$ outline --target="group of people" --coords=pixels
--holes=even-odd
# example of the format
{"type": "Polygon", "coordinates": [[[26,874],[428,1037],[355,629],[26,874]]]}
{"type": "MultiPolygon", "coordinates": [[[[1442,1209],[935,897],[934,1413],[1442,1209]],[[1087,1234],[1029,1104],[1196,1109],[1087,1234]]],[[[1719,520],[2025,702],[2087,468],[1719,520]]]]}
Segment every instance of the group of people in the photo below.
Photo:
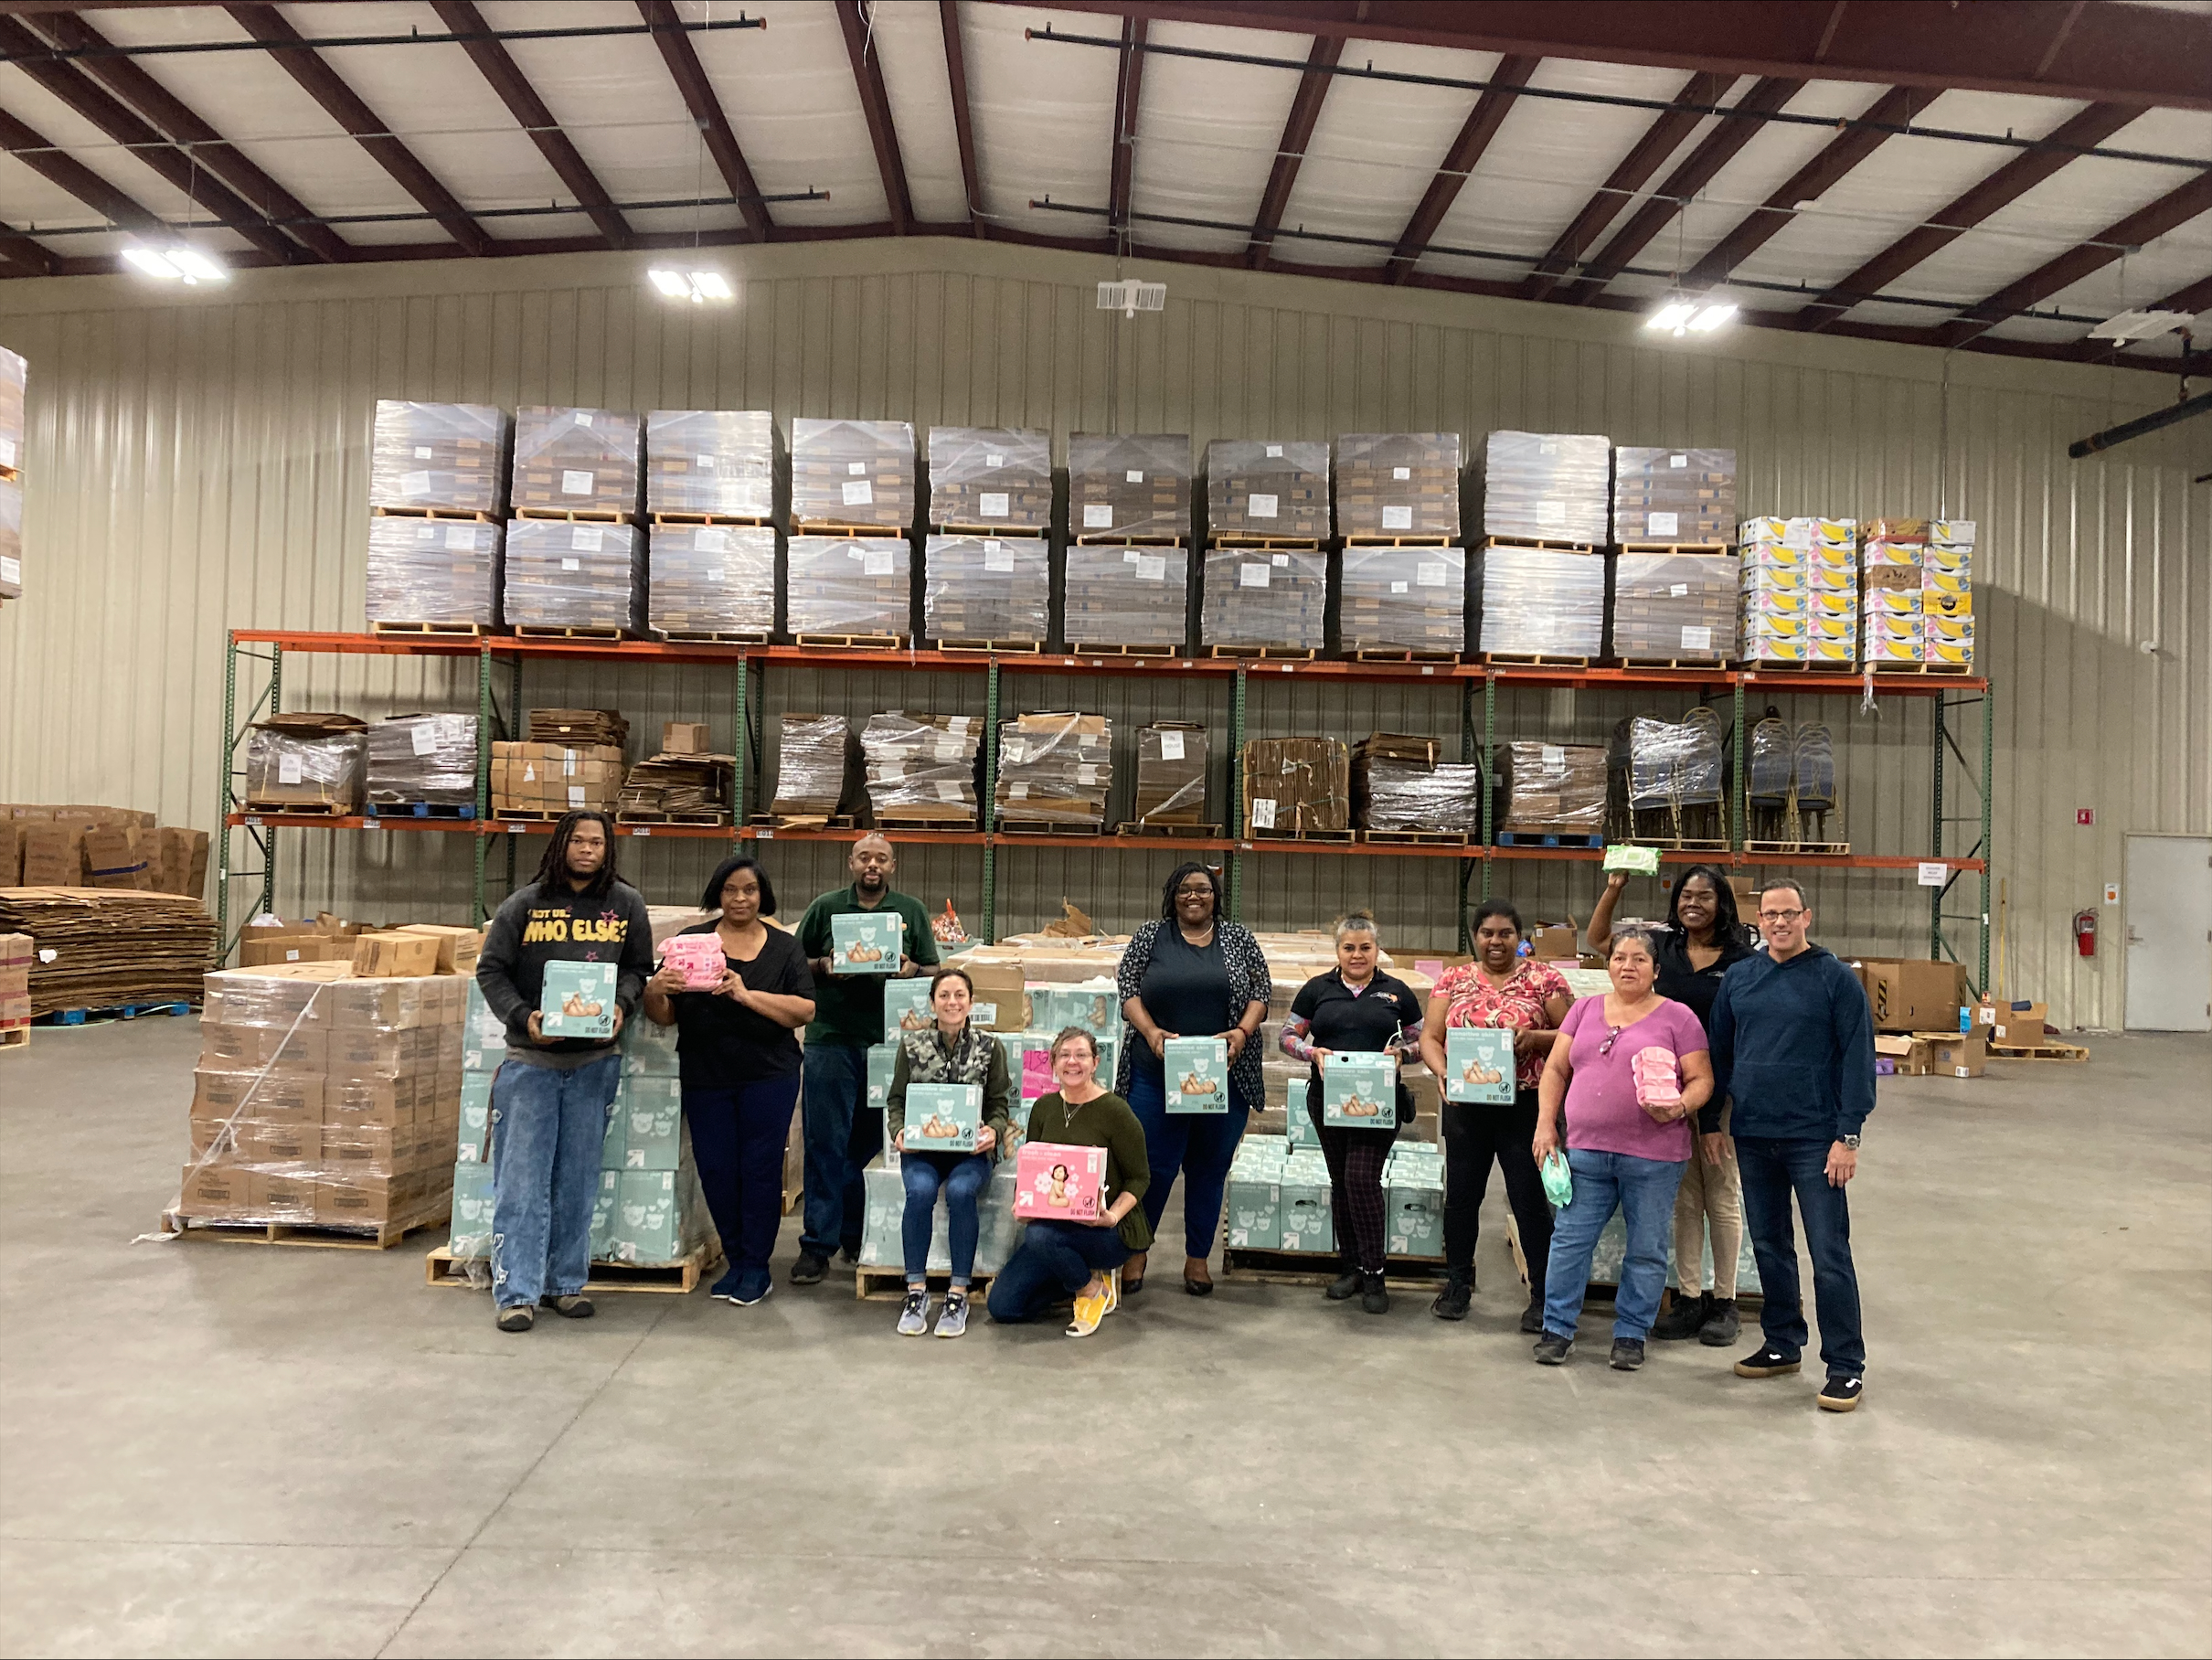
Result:
{"type": "MultiPolygon", "coordinates": [[[[1614,872],[1589,925],[1588,948],[1607,958],[1611,990],[1577,1000],[1558,970],[1524,953],[1525,926],[1509,901],[1487,899],[1473,913],[1473,960],[1446,971],[1425,1000],[1383,967],[1380,929],[1364,911],[1336,923],[1335,965],[1302,986],[1280,1031],[1282,1052],[1308,1068],[1307,1111],[1328,1167],[1342,1271],[1324,1295],[1387,1314],[1384,1161],[1414,1104],[1400,1075],[1395,1113],[1360,1129],[1324,1123],[1323,1080],[1334,1056],[1392,1054],[1443,1078],[1452,1027],[1510,1029],[1516,1084],[1511,1104],[1443,1101],[1445,1279],[1430,1312],[1455,1322],[1471,1312],[1480,1211],[1494,1163],[1515,1225],[1531,1294],[1520,1323],[1542,1365],[1569,1359],[1601,1235],[1617,1211],[1626,1230],[1609,1361],[1624,1372],[1643,1366],[1647,1338],[1737,1341],[1736,1269],[1747,1224],[1762,1288],[1760,1346],[1733,1368],[1747,1378],[1796,1374],[1810,1336],[1801,1295],[1792,1201],[1808,1236],[1826,1378],[1816,1404],[1846,1412],[1861,1399],[1865,1357],[1845,1195],[1875,1087],[1871,1014],[1856,976],[1815,943],[1803,889],[1784,879],[1760,890],[1755,944],[1724,871],[1697,865],[1674,884],[1665,926],[1612,925],[1624,876],[1614,872]],[[1680,1293],[1663,1315],[1671,1231],[1680,1293]]],[[[983,1191],[1008,1144],[1016,1090],[1002,1046],[973,1022],[974,985],[958,963],[941,964],[924,907],[891,887],[897,855],[878,834],[853,844],[848,885],[814,899],[792,931],[767,923],[777,904],[767,871],[748,856],[723,860],[701,896],[727,963],[718,986],[695,990],[675,963],[656,970],[643,900],[616,876],[610,825],[581,811],[558,824],[536,880],[505,901],[490,925],[478,972],[486,1004],[507,1027],[508,1056],[494,1083],[494,1288],[501,1330],[529,1330],[539,1307],[586,1317],[590,1195],[621,1064],[611,1042],[544,1038],[536,1011],[546,962],[565,957],[618,962],[618,1016],[675,1027],[684,1106],[701,1187],[729,1265],[711,1294],[744,1307],[771,1294],[784,1150],[803,1083],[804,1211],[793,1285],[819,1284],[837,1252],[857,1261],[866,1211],[862,1174],[890,1138],[903,1184],[901,1335],[960,1337],[968,1327],[983,1191]],[[905,923],[900,975],[930,974],[930,1022],[887,1033],[883,975],[836,972],[832,920],[888,910],[905,923]],[[909,1091],[929,1083],[974,1086],[983,1104],[973,1153],[931,1150],[908,1129],[909,1091]],[[931,1326],[928,1264],[941,1198],[949,1222],[950,1282],[931,1326]],[[867,1107],[868,1048],[897,1042],[885,1110],[867,1107]]],[[[1165,882],[1160,917],[1137,928],[1119,963],[1118,990],[1128,1031],[1111,1085],[1099,1077],[1099,1038],[1072,1026],[1051,1040],[1051,1090],[1031,1104],[1029,1139],[1105,1150],[1104,1192],[1095,1218],[1032,1221],[987,1293],[991,1319],[1018,1325],[1070,1307],[1069,1335],[1084,1337],[1143,1286],[1170,1195],[1184,1182],[1184,1290],[1206,1297],[1232,1155],[1264,1094],[1259,1038],[1273,985],[1259,941],[1226,914],[1218,874],[1189,862],[1165,882]],[[1217,1037],[1228,1051],[1228,1112],[1169,1112],[1164,1046],[1177,1037],[1217,1037]]]]}

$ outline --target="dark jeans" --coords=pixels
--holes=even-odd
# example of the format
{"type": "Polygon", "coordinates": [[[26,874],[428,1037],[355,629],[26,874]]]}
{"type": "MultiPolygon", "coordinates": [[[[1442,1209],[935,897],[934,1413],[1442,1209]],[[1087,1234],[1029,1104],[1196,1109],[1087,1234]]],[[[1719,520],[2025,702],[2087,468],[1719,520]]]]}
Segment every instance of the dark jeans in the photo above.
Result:
{"type": "Polygon", "coordinates": [[[804,1166],[802,1251],[827,1259],[842,1249],[857,1256],[866,1212],[863,1171],[883,1147],[882,1110],[865,1107],[866,1048],[856,1046],[809,1043],[805,1051],[803,1115],[804,1166]]]}
{"type": "Polygon", "coordinates": [[[1186,1256],[1202,1260],[1210,1257],[1217,1240],[1228,1171],[1248,1121],[1251,1106],[1232,1077],[1229,1111],[1224,1114],[1166,1112],[1164,1076],[1133,1064],[1128,1102],[1144,1131],[1151,1182],[1142,1201],[1151,1226],[1157,1231],[1178,1173],[1185,1176],[1186,1256]]]}
{"type": "Polygon", "coordinates": [[[1028,1223],[1022,1243],[992,1282],[986,1306],[993,1321],[1011,1324],[1029,1321],[1083,1289],[1094,1272],[1102,1275],[1122,1265],[1131,1253],[1122,1240],[1117,1228],[1087,1226],[1079,1223],[1046,1219],[1028,1223]]]}
{"type": "Polygon", "coordinates": [[[1762,1287],[1761,1328],[1767,1341],[1784,1355],[1799,1357],[1809,1335],[1803,1303],[1790,1199],[1794,1192],[1813,1264],[1815,1299],[1822,1340],[1821,1357],[1830,1376],[1862,1376],[1866,1365],[1860,1301],[1851,1249],[1846,1190],[1828,1185],[1824,1166],[1833,1143],[1826,1139],[1772,1139],[1738,1135],[1735,1140],[1742,1185],[1746,1225],[1750,1234],[1762,1287]]]}
{"type": "Polygon", "coordinates": [[[796,1073],[729,1089],[710,1090],[684,1087],[683,1104],[702,1191],[732,1270],[765,1269],[773,1252],[782,1212],[782,1173],[792,1113],[801,1083],[796,1073]]]}
{"type": "Polygon", "coordinates": [[[1480,1209],[1485,1198],[1493,1159],[1498,1166],[1527,1270],[1532,1304],[1542,1304],[1554,1221],[1531,1147],[1539,1111],[1536,1090],[1519,1090],[1512,1105],[1445,1101],[1441,1115],[1446,1169],[1444,1252],[1449,1269],[1471,1273],[1479,1234],[1480,1209]]]}
{"type": "Polygon", "coordinates": [[[992,1174],[992,1161],[987,1155],[907,1153],[900,1157],[906,1204],[902,1218],[903,1264],[909,1282],[924,1279],[933,1234],[935,1205],[941,1187],[948,1213],[952,1283],[963,1288],[971,1282],[980,1229],[977,1198],[992,1174]]]}

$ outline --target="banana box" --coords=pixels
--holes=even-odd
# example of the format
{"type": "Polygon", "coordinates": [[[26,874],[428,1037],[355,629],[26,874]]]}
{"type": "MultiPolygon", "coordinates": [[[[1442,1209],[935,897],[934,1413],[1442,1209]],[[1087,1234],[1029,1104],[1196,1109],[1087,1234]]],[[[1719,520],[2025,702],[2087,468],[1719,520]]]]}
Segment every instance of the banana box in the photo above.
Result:
{"type": "Polygon", "coordinates": [[[1860,587],[1862,591],[1919,591],[1923,583],[1921,567],[1910,565],[1879,565],[1866,568],[1860,572],[1860,587]]]}
{"type": "Polygon", "coordinates": [[[1940,544],[1969,548],[1975,545],[1977,538],[1977,525],[1975,521],[1941,519],[1929,522],[1928,539],[1931,545],[1940,544]]]}
{"type": "Polygon", "coordinates": [[[1972,616],[1951,617],[1930,616],[1922,619],[1922,639],[1930,644],[1962,644],[1971,647],[1974,638],[1974,624],[1972,616]]]}
{"type": "Polygon", "coordinates": [[[1923,660],[1921,643],[1917,635],[1902,639],[1877,639],[1870,636],[1865,644],[1863,661],[1874,666],[1896,663],[1917,663],[1923,660]]]}
{"type": "Polygon", "coordinates": [[[1923,616],[1951,619],[1969,619],[1973,616],[1972,591],[1943,592],[1924,592],[1920,595],[1923,616]]]}
{"type": "Polygon", "coordinates": [[[1802,569],[1808,561],[1809,550],[1803,547],[1793,547],[1778,540],[1744,545],[1741,556],[1748,569],[1802,569]]]}
{"type": "Polygon", "coordinates": [[[1806,566],[1804,573],[1804,585],[1808,591],[1854,594],[1861,586],[1858,571],[1846,565],[1833,565],[1816,562],[1806,566]]]}
{"type": "Polygon", "coordinates": [[[1803,590],[1780,591],[1753,590],[1743,595],[1743,613],[1746,618],[1801,619],[1809,614],[1809,594],[1803,590]]]}
{"type": "Polygon", "coordinates": [[[1862,637],[1868,643],[1917,642],[1922,636],[1922,619],[1916,617],[1869,616],[1862,637]]]}
{"type": "Polygon", "coordinates": [[[1970,573],[1974,549],[1969,545],[1943,544],[1930,544],[1924,551],[1921,562],[1923,569],[1931,569],[1962,575],[1970,573]]]}
{"type": "Polygon", "coordinates": [[[1815,548],[1850,552],[1855,551],[1858,539],[1858,524],[1856,520],[1813,518],[1792,521],[1792,527],[1810,527],[1809,531],[1800,533],[1808,536],[1810,545],[1815,548]]]}
{"type": "Polygon", "coordinates": [[[1861,545],[1860,563],[1866,567],[1890,565],[1919,565],[1924,548],[1920,542],[1909,543],[1883,539],[1870,539],[1861,545]]]}
{"type": "Polygon", "coordinates": [[[1934,595],[1938,594],[1962,596],[1969,594],[1972,589],[1971,578],[1963,572],[1953,574],[1924,568],[1921,573],[1921,591],[1924,594],[1934,595]]]}
{"type": "Polygon", "coordinates": [[[1847,613],[1839,617],[1815,616],[1807,619],[1807,637],[1817,642],[1850,644],[1857,639],[1859,633],[1859,620],[1855,616],[1847,613]]]}
{"type": "Polygon", "coordinates": [[[1856,609],[1856,594],[1846,591],[1811,591],[1807,595],[1806,615],[1814,619],[1851,617],[1856,609]]]}
{"type": "Polygon", "coordinates": [[[1924,520],[1884,517],[1861,522],[1861,533],[1867,541],[1880,540],[1903,544],[1922,544],[1928,539],[1929,522],[1924,520]]]}
{"type": "Polygon", "coordinates": [[[1799,664],[1812,661],[1812,644],[1807,641],[1756,640],[1747,637],[1743,648],[1747,661],[1757,663],[1799,664]]]}
{"type": "Polygon", "coordinates": [[[1973,661],[1973,644],[1970,639],[1962,643],[1933,642],[1926,644],[1926,662],[1960,666],[1971,667],[1973,661]]]}
{"type": "Polygon", "coordinates": [[[1863,597],[1860,609],[1866,617],[1916,617],[1923,613],[1921,592],[1916,588],[1909,591],[1881,589],[1867,591],[1863,597]]]}
{"type": "Polygon", "coordinates": [[[1746,561],[1743,569],[1740,585],[1744,592],[1761,591],[1803,592],[1811,586],[1807,566],[1803,564],[1763,566],[1746,561]]]}
{"type": "Polygon", "coordinates": [[[1748,555],[1755,547],[1783,545],[1786,537],[1788,521],[1778,517],[1757,517],[1739,522],[1739,541],[1748,555]]]}

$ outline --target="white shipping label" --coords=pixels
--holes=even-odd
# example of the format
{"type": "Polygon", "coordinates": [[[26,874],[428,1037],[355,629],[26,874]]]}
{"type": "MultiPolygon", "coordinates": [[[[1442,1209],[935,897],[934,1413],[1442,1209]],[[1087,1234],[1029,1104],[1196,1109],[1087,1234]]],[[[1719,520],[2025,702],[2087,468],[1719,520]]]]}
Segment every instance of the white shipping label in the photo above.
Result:
{"type": "Polygon", "coordinates": [[[1404,580],[1392,580],[1390,584],[1390,592],[1394,595],[1409,594],[1410,589],[1410,584],[1404,580]]]}
{"type": "Polygon", "coordinates": [[[1918,886],[1942,888],[1949,878],[1949,868],[1944,863],[1936,861],[1921,861],[1918,867],[1918,886]]]}
{"type": "Polygon", "coordinates": [[[1410,480],[1411,470],[1409,466],[1395,466],[1392,471],[1392,476],[1394,481],[1407,482],[1410,480]]]}
{"type": "Polygon", "coordinates": [[[1672,512],[1652,512],[1647,514],[1647,535],[1654,537],[1673,537],[1678,535],[1678,514],[1672,512]]]}
{"type": "Polygon", "coordinates": [[[1160,756],[1163,761],[1180,761],[1186,758],[1186,744],[1184,732],[1177,730],[1164,730],[1159,733],[1160,756]]]}
{"type": "Polygon", "coordinates": [[[1026,782],[1011,782],[1006,784],[1008,799],[1018,800],[1027,799],[1028,786],[1026,782]]]}
{"type": "Polygon", "coordinates": [[[1003,468],[1005,464],[1005,456],[999,452],[986,452],[985,458],[986,467],[994,469],[1003,468]]]}
{"type": "Polygon", "coordinates": [[[842,486],[842,503],[846,505],[872,505],[872,482],[866,479],[846,480],[842,486]]]}
{"type": "Polygon", "coordinates": [[[716,458],[708,454],[698,454],[695,458],[697,467],[703,472],[711,472],[716,470],[716,458]]]}
{"type": "Polygon", "coordinates": [[[1269,585],[1270,572],[1269,567],[1263,564],[1247,563],[1239,567],[1239,587],[1266,589],[1269,585]]]}
{"type": "Polygon", "coordinates": [[[984,544],[984,569],[989,571],[1012,573],[1016,568],[1013,549],[993,540],[984,544]]]}
{"type": "Polygon", "coordinates": [[[563,749],[562,755],[564,776],[572,777],[576,775],[580,759],[577,751],[571,749],[563,749]]]}
{"type": "Polygon", "coordinates": [[[1689,586],[1686,583],[1670,584],[1669,591],[1670,597],[1687,597],[1689,591],[1689,586]]]}
{"type": "Polygon", "coordinates": [[[19,559],[0,555],[0,580],[12,584],[19,584],[21,580],[21,562],[19,559]]]}
{"type": "Polygon", "coordinates": [[[1086,529],[1112,527],[1112,508],[1111,504],[1085,504],[1083,510],[1083,525],[1086,529]]]}
{"type": "Polygon", "coordinates": [[[1688,462],[1687,454],[1670,454],[1669,461],[1670,469],[1682,469],[1686,468],[1688,462]]]}
{"type": "Polygon", "coordinates": [[[399,488],[402,495],[411,496],[428,495],[431,489],[431,475],[427,470],[404,473],[399,479],[399,488]]]}
{"type": "MultiPolygon", "coordinates": [[[[428,445],[418,445],[413,448],[413,455],[415,459],[429,460],[433,458],[433,448],[428,445]]],[[[7,463],[0,464],[12,464],[12,443],[10,449],[10,459],[7,463]]]]}
{"type": "Polygon", "coordinates": [[[1141,470],[1125,470],[1125,482],[1131,484],[1140,484],[1144,481],[1145,474],[1141,470]]]}
{"type": "Polygon", "coordinates": [[[417,527],[415,536],[418,542],[426,544],[433,542],[437,539],[438,527],[435,523],[426,521],[417,527]]]}
{"type": "Polygon", "coordinates": [[[1712,649],[1712,632],[1710,626],[1697,626],[1685,625],[1680,628],[1680,645],[1682,649],[1695,651],[1707,651],[1712,649]]]}
{"type": "Polygon", "coordinates": [[[1248,499],[1248,516],[1254,518],[1274,518],[1278,516],[1278,496],[1274,495],[1251,494],[1248,499]]]}
{"type": "Polygon", "coordinates": [[[1123,563],[1133,565],[1137,564],[1143,557],[1138,549],[1134,548],[1125,549],[1122,555],[1123,563]]]}
{"type": "Polygon", "coordinates": [[[936,738],[933,742],[934,758],[941,761],[955,761],[966,759],[968,755],[968,746],[959,739],[948,735],[936,738]]]}
{"type": "Polygon", "coordinates": [[[39,962],[49,964],[58,960],[59,953],[58,950],[50,948],[39,948],[36,953],[39,962]]]}
{"type": "Polygon", "coordinates": [[[1136,561],[1135,576],[1137,580],[1158,582],[1164,582],[1167,560],[1165,556],[1139,556],[1136,561]]]}
{"type": "Polygon", "coordinates": [[[726,528],[707,527],[694,530],[694,551],[718,553],[727,551],[729,534],[726,528]]]}
{"type": "Polygon", "coordinates": [[[888,577],[895,574],[895,554],[889,549],[872,549],[865,551],[863,561],[865,577],[888,577]]]}
{"type": "Polygon", "coordinates": [[[582,561],[579,559],[571,557],[563,557],[560,560],[560,568],[565,572],[580,572],[582,568],[582,561]]]}
{"type": "Polygon", "coordinates": [[[1566,522],[1566,504],[1561,500],[1540,500],[1536,503],[1535,516],[1537,525],[1544,527],[1563,527],[1566,522]]]}
{"type": "Polygon", "coordinates": [[[1557,770],[1564,767],[1564,750],[1562,747],[1550,745],[1540,745],[1541,764],[1547,770],[1557,770]]]}
{"type": "Polygon", "coordinates": [[[1412,523],[1412,507],[1409,505],[1386,505],[1381,508],[1381,524],[1384,530],[1409,530],[1412,523]]]}
{"type": "Polygon", "coordinates": [[[303,782],[303,758],[295,754],[283,754],[279,756],[278,770],[279,782],[281,785],[297,785],[303,782]]]}
{"type": "Polygon", "coordinates": [[[574,495],[588,495],[593,491],[594,476],[589,470],[563,470],[561,476],[561,489],[563,494],[574,495]]]}
{"type": "Polygon", "coordinates": [[[412,752],[418,757],[434,754],[437,748],[437,736],[435,729],[431,723],[425,721],[414,724],[409,732],[412,752]]]}
{"type": "Polygon", "coordinates": [[[704,574],[707,580],[714,582],[725,580],[726,568],[720,564],[705,568],[704,574]]]}
{"type": "Polygon", "coordinates": [[[940,780],[934,782],[934,791],[939,800],[944,802],[963,802],[966,796],[962,787],[957,782],[940,780]]]}
{"type": "Polygon", "coordinates": [[[1274,827],[1276,821],[1276,802],[1274,798],[1254,798],[1251,803],[1250,827],[1254,829],[1269,829],[1274,827]]]}
{"type": "Polygon", "coordinates": [[[1264,446],[1266,457],[1271,459],[1281,458],[1284,453],[1282,445],[1277,444],[1269,444],[1264,446]]]}
{"type": "Polygon", "coordinates": [[[573,411],[574,425],[590,430],[593,424],[593,418],[590,411],[580,410],[573,411]]]}
{"type": "Polygon", "coordinates": [[[526,762],[523,782],[537,782],[537,776],[533,763],[526,762]]]}
{"type": "Polygon", "coordinates": [[[1810,551],[1813,545],[1813,525],[1811,519],[1792,519],[1785,522],[1782,544],[1785,548],[1799,551],[1810,551]]]}
{"type": "Polygon", "coordinates": [[[571,549],[575,551],[596,553],[603,550],[606,527],[597,525],[578,525],[571,528],[571,549]]]}
{"type": "Polygon", "coordinates": [[[1099,768],[1094,764],[1079,763],[1077,768],[1077,780],[1079,783],[1088,785],[1099,782],[1099,768]]]}
{"type": "Polygon", "coordinates": [[[473,551],[475,540],[473,527],[466,525],[452,525],[447,527],[445,534],[445,545],[448,550],[458,551],[473,551]]]}
{"type": "Polygon", "coordinates": [[[866,463],[862,461],[854,461],[847,463],[847,471],[850,475],[860,475],[866,473],[866,463]]]}
{"type": "Polygon", "coordinates": [[[568,785],[566,790],[568,804],[573,808],[580,808],[586,804],[587,791],[583,785],[568,785]]]}
{"type": "Polygon", "coordinates": [[[991,517],[1005,517],[1010,516],[1010,494],[1003,492],[987,492],[979,494],[978,509],[981,516],[991,517]]]}
{"type": "Polygon", "coordinates": [[[1290,556],[1286,553],[1276,553],[1271,556],[1271,562],[1273,567],[1287,569],[1290,565],[1290,556]]]}
{"type": "Polygon", "coordinates": [[[1418,561],[1416,569],[1416,580],[1419,586],[1439,588],[1446,587],[1448,569],[1446,561],[1418,561]]]}

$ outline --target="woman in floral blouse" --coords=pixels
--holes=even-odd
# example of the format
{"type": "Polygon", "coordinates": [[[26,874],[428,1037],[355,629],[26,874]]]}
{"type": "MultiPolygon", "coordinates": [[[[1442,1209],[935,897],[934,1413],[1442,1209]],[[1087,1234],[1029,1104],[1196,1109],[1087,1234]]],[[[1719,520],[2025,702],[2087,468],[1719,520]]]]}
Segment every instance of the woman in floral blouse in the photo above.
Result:
{"type": "Polygon", "coordinates": [[[1446,1162],[1445,1250],[1448,1281],[1430,1310],[1440,1318],[1460,1321],[1469,1314],[1480,1213],[1494,1157],[1501,1172],[1529,1278],[1530,1298],[1521,1322],[1523,1332],[1540,1333],[1553,1219],[1532,1151],[1538,1110],[1537,1089],[1556,1034],[1573,998],[1562,975],[1548,964],[1518,956],[1524,931],[1516,908],[1500,898],[1480,904],[1473,916],[1475,962],[1449,970],[1435,986],[1429,1003],[1420,1042],[1422,1060],[1440,1080],[1446,1075],[1445,1034],[1450,1027],[1491,1027],[1515,1029],[1516,1091],[1513,1105],[1444,1101],[1441,1114],[1446,1162]]]}

